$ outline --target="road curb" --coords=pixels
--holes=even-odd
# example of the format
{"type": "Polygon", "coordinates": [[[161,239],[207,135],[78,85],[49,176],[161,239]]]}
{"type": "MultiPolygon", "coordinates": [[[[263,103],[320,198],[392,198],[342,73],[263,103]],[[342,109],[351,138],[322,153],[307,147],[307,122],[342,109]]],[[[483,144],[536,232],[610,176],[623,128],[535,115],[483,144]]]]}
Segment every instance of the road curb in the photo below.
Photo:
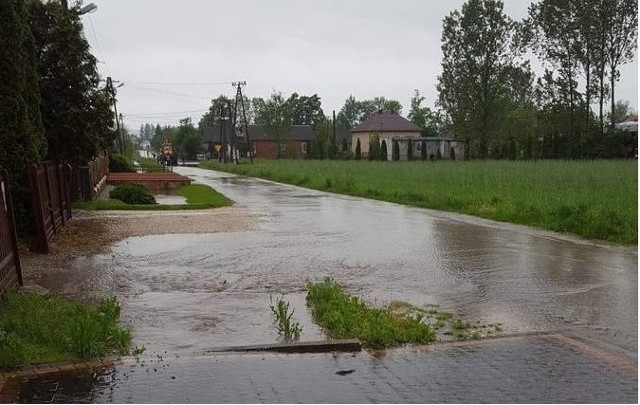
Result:
{"type": "Polygon", "coordinates": [[[242,352],[267,352],[290,353],[317,353],[340,352],[358,352],[362,350],[362,345],[360,341],[356,339],[345,339],[341,340],[320,341],[298,342],[293,342],[270,344],[257,345],[237,346],[218,348],[205,351],[204,353],[242,352]]]}

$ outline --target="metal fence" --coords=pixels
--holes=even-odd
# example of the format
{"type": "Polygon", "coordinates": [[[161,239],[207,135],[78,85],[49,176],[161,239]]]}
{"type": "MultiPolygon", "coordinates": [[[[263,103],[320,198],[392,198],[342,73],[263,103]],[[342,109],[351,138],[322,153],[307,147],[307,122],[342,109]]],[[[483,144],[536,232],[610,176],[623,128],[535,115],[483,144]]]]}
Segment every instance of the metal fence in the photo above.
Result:
{"type": "Polygon", "coordinates": [[[9,188],[7,172],[4,170],[0,170],[0,296],[8,288],[22,285],[22,279],[14,217],[9,188]]]}
{"type": "Polygon", "coordinates": [[[34,250],[45,253],[49,253],[49,242],[71,216],[72,191],[72,170],[68,165],[58,164],[51,162],[46,162],[30,167],[29,174],[37,234],[34,245],[34,250]]]}

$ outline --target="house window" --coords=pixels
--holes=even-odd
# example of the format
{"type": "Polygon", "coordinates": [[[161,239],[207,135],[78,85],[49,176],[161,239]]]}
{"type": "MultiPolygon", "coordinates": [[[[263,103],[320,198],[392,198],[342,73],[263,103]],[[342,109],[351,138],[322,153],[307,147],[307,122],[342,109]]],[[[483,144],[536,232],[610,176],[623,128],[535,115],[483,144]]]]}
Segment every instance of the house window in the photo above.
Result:
{"type": "Polygon", "coordinates": [[[279,146],[279,152],[282,154],[286,153],[287,148],[287,144],[285,143],[280,143],[279,146]]]}
{"type": "Polygon", "coordinates": [[[301,148],[302,154],[307,154],[307,150],[308,146],[306,142],[304,142],[301,144],[301,148]]]}

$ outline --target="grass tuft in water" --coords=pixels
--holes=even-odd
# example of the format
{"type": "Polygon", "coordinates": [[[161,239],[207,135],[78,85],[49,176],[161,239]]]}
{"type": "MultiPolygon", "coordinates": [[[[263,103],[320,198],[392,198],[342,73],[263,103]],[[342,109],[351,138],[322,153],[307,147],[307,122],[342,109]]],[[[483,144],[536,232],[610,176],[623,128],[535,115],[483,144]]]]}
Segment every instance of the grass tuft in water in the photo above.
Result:
{"type": "Polygon", "coordinates": [[[274,321],[278,330],[278,333],[287,341],[299,340],[302,329],[298,322],[293,320],[294,310],[289,310],[290,304],[284,301],[282,297],[276,298],[275,304],[271,295],[270,298],[270,308],[274,317],[274,321]]]}
{"type": "Polygon", "coordinates": [[[379,349],[396,346],[408,343],[433,343],[436,339],[436,334],[430,326],[422,321],[422,315],[406,316],[396,315],[386,308],[371,308],[358,298],[345,294],[339,285],[331,279],[328,278],[321,282],[310,282],[306,285],[308,290],[307,301],[314,319],[328,334],[332,338],[339,339],[358,338],[366,348],[379,349]]]}

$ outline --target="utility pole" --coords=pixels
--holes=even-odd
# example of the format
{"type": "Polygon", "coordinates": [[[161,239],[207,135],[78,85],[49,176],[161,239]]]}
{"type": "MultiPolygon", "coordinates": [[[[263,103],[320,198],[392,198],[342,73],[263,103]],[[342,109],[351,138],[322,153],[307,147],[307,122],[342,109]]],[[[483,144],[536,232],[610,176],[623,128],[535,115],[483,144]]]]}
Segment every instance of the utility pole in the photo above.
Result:
{"type": "Polygon", "coordinates": [[[236,117],[237,115],[238,103],[240,103],[242,115],[241,125],[244,129],[244,133],[246,137],[250,162],[253,163],[253,147],[251,143],[249,132],[249,127],[244,104],[244,100],[242,92],[242,88],[246,85],[246,81],[239,81],[237,82],[233,82],[232,86],[237,88],[236,94],[235,105],[236,117]]]}
{"type": "Polygon", "coordinates": [[[125,151],[127,142],[126,141],[124,131],[124,123],[122,114],[120,112],[119,116],[120,128],[120,133],[122,149],[122,153],[125,151]]]}
{"type": "Polygon", "coordinates": [[[229,147],[230,161],[237,164],[238,163],[237,154],[236,156],[237,147],[236,124],[236,115],[237,117],[236,106],[232,107],[231,102],[229,99],[227,103],[229,114],[229,147]]]}
{"type": "Polygon", "coordinates": [[[331,155],[331,159],[335,159],[336,154],[337,152],[336,133],[336,114],[334,109],[333,111],[332,127],[333,133],[333,141],[331,155]]]}
{"type": "Polygon", "coordinates": [[[123,147],[121,134],[121,130],[115,95],[115,90],[113,86],[113,81],[111,77],[107,77],[107,89],[111,95],[114,109],[116,125],[116,147],[122,155],[123,151],[123,147]]]}
{"type": "Polygon", "coordinates": [[[218,152],[218,161],[221,162],[223,161],[223,157],[225,153],[226,147],[225,143],[225,139],[223,135],[223,122],[224,110],[224,106],[222,103],[220,106],[219,124],[220,144],[220,148],[218,152]]]}

